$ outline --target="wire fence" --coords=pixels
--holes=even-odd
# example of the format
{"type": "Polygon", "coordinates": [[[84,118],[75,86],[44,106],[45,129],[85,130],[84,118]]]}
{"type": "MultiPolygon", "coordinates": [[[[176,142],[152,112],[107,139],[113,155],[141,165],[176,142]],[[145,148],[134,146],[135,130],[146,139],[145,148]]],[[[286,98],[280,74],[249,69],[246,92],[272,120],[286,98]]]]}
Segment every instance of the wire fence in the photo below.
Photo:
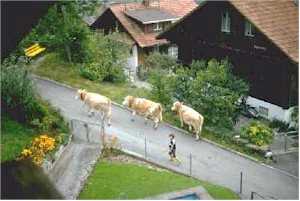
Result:
{"type": "Polygon", "coordinates": [[[275,153],[273,154],[279,154],[288,152],[293,151],[298,151],[298,140],[299,136],[298,135],[298,131],[290,131],[292,132],[279,133],[275,133],[273,143],[271,146],[271,150],[275,153]]]}
{"type": "Polygon", "coordinates": [[[161,142],[155,141],[142,133],[136,133],[131,135],[122,134],[121,132],[110,127],[105,127],[106,124],[103,118],[102,118],[99,124],[89,123],[79,120],[74,119],[70,122],[73,135],[73,141],[78,143],[82,142],[89,143],[97,143],[103,146],[106,143],[110,143],[112,139],[116,136],[118,137],[118,143],[117,147],[125,152],[130,153],[146,161],[179,173],[196,178],[211,181],[229,187],[241,196],[248,199],[256,196],[254,189],[250,189],[245,183],[247,180],[247,174],[241,171],[227,171],[221,172],[212,168],[218,163],[211,160],[209,164],[200,157],[192,153],[182,152],[177,152],[175,157],[179,160],[171,161],[168,154],[168,142],[161,142]],[[225,175],[231,180],[223,184],[224,180],[215,178],[220,178],[225,175]]]}

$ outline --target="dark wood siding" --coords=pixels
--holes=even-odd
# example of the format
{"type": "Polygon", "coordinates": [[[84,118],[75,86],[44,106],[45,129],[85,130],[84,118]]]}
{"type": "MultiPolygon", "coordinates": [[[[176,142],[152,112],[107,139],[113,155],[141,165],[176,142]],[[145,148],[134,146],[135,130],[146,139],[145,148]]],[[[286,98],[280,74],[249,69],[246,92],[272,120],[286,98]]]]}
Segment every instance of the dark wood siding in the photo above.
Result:
{"type": "Polygon", "coordinates": [[[220,59],[228,57],[234,66],[234,73],[239,76],[247,80],[250,84],[250,95],[256,98],[287,108],[291,105],[295,105],[297,101],[291,101],[291,97],[296,95],[289,94],[297,91],[289,88],[295,88],[296,84],[292,84],[290,80],[298,80],[298,64],[294,64],[289,61],[288,57],[263,34],[259,30],[255,28],[255,37],[244,36],[245,28],[245,22],[246,18],[239,13],[229,2],[220,2],[214,1],[206,3],[188,17],[182,22],[177,24],[166,36],[168,40],[178,45],[179,49],[179,58],[183,63],[188,64],[194,59],[203,59],[216,58],[220,59]],[[228,9],[231,21],[231,33],[225,33],[221,32],[221,12],[228,9]],[[291,69],[293,69],[293,78],[290,77],[291,69]]]}

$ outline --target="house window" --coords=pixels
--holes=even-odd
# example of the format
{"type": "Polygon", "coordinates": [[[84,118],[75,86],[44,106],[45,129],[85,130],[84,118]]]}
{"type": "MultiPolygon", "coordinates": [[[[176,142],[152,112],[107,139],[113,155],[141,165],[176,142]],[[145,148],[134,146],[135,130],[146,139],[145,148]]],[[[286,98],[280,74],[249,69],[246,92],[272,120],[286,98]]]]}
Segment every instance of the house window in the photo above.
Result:
{"type": "Polygon", "coordinates": [[[230,12],[226,11],[222,13],[221,29],[222,32],[230,33],[230,18],[229,13],[230,12]]]}
{"type": "Polygon", "coordinates": [[[168,55],[176,59],[178,58],[178,47],[176,46],[172,46],[168,48],[168,55]]]}
{"type": "Polygon", "coordinates": [[[261,106],[259,106],[259,114],[264,117],[267,118],[269,113],[269,109],[265,107],[261,106]]]}
{"type": "Polygon", "coordinates": [[[162,25],[160,23],[156,23],[154,24],[153,25],[153,31],[157,32],[162,30],[162,25]]]}
{"type": "Polygon", "coordinates": [[[254,36],[254,28],[252,24],[247,20],[245,22],[245,36],[255,37],[254,36]]]}

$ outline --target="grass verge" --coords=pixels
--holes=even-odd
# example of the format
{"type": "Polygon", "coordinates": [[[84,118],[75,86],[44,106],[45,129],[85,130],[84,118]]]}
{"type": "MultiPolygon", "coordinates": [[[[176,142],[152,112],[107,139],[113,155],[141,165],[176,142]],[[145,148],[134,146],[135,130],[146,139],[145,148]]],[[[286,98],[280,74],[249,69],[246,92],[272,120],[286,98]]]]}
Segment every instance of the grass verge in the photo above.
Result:
{"type": "Polygon", "coordinates": [[[171,172],[166,170],[149,168],[145,165],[130,164],[104,160],[98,163],[97,163],[86,184],[79,196],[79,199],[120,199],[140,199],[145,197],[154,196],[163,193],[175,191],[202,185],[214,199],[239,199],[239,197],[232,191],[224,187],[212,184],[208,182],[198,180],[171,172]]]}
{"type": "Polygon", "coordinates": [[[27,127],[12,120],[8,117],[5,116],[1,118],[1,150],[1,163],[7,161],[13,160],[14,159],[20,154],[24,147],[30,144],[32,139],[37,136],[36,135],[34,131],[34,130],[27,127]]]}

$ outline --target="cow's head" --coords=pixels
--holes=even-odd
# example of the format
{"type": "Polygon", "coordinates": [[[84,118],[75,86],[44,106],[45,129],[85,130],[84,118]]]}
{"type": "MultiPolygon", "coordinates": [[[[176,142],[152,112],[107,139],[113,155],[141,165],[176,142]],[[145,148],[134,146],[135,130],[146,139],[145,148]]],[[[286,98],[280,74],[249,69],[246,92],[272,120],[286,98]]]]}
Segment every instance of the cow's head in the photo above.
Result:
{"type": "Polygon", "coordinates": [[[79,89],[76,94],[75,99],[81,98],[79,99],[84,100],[87,92],[86,91],[85,89],[81,90],[83,89],[79,89]]]}
{"type": "Polygon", "coordinates": [[[178,101],[174,102],[172,107],[171,110],[175,112],[178,112],[180,109],[183,103],[182,103],[178,101]]]}
{"type": "Polygon", "coordinates": [[[132,96],[126,96],[122,104],[125,106],[129,107],[130,108],[134,99],[134,97],[132,96]]]}

